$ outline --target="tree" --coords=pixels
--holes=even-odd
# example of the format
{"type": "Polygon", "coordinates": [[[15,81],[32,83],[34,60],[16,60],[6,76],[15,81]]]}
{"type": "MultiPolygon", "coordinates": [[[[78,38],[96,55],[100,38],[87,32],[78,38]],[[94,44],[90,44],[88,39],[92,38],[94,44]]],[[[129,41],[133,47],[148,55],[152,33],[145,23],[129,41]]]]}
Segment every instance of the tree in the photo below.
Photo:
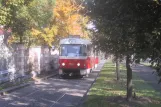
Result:
{"type": "Polygon", "coordinates": [[[32,29],[32,34],[34,37],[32,38],[36,38],[34,39],[38,41],[36,42],[37,44],[46,45],[51,47],[53,44],[55,36],[57,32],[57,29],[53,27],[51,28],[45,28],[40,31],[35,29],[32,29]]]}
{"type": "Polygon", "coordinates": [[[104,32],[98,31],[96,32],[93,32],[92,35],[93,35],[92,38],[93,44],[97,46],[97,48],[101,50],[101,51],[107,53],[105,54],[109,54],[113,53],[112,54],[114,53],[114,57],[113,60],[116,64],[116,77],[119,82],[120,78],[120,74],[119,65],[120,60],[122,57],[121,53],[120,55],[118,51],[119,50],[116,50],[114,49],[119,49],[119,42],[115,42],[113,41],[117,39],[111,40],[109,39],[111,38],[106,38],[106,35],[102,33],[104,32]],[[113,45],[114,44],[116,45],[113,45]]]}
{"type": "Polygon", "coordinates": [[[84,7],[83,8],[82,3],[75,0],[57,0],[55,5],[54,12],[54,22],[58,29],[57,35],[64,37],[68,36],[69,35],[80,35],[82,37],[88,37],[88,33],[86,32],[86,28],[85,30],[88,21],[88,17],[86,17],[81,14],[80,13],[81,9],[82,11],[84,7]]]}
{"type": "Polygon", "coordinates": [[[22,37],[29,28],[30,30],[30,27],[28,23],[29,21],[29,17],[27,11],[27,6],[33,1],[31,0],[6,0],[8,1],[4,0],[1,0],[0,15],[1,16],[0,19],[0,25],[4,25],[6,28],[10,28],[14,34],[20,37],[20,43],[24,42],[22,41],[22,37]]]}
{"type": "Polygon", "coordinates": [[[56,2],[52,1],[56,4],[53,6],[54,5],[49,5],[49,6],[47,5],[52,3],[47,3],[48,0],[46,0],[46,2],[43,0],[35,0],[32,4],[30,8],[30,12],[29,12],[33,18],[33,24],[34,24],[32,28],[32,34],[38,44],[43,44],[51,46],[52,45],[58,45],[58,42],[60,39],[69,35],[80,35],[83,37],[88,37],[88,33],[89,34],[86,30],[86,25],[88,21],[88,18],[86,17],[83,18],[83,15],[78,12],[83,9],[83,8],[80,1],[79,3],[74,0],[57,0],[56,2]],[[39,11],[39,10],[43,10],[44,11],[39,11]],[[36,16],[38,15],[39,17],[36,16]],[[38,6],[35,6],[36,5],[38,6]]]}
{"type": "Polygon", "coordinates": [[[32,24],[31,28],[32,26],[31,32],[32,30],[31,36],[32,34],[31,38],[34,42],[35,43],[38,45],[43,45],[41,44],[45,45],[52,46],[52,45],[54,41],[54,39],[57,33],[57,27],[53,22],[52,24],[52,20],[54,17],[53,9],[54,9],[55,0],[34,0],[30,5],[28,10],[29,12],[32,23],[32,24]]]}
{"type": "Polygon", "coordinates": [[[129,0],[100,0],[102,1],[97,0],[93,0],[91,1],[87,1],[87,5],[89,6],[87,8],[88,12],[87,13],[90,17],[96,28],[93,30],[99,35],[94,35],[93,39],[95,43],[99,46],[102,51],[105,51],[114,54],[115,56],[119,55],[123,56],[122,55],[126,56],[127,81],[127,100],[130,101],[132,97],[132,70],[130,66],[131,60],[131,55],[134,54],[143,54],[143,53],[147,55],[146,52],[150,53],[152,49],[148,49],[150,45],[150,47],[152,47],[151,43],[148,39],[155,26],[157,21],[156,21],[158,13],[158,7],[153,1],[139,0],[127,1],[129,0]]]}
{"type": "Polygon", "coordinates": [[[51,25],[51,22],[53,18],[53,14],[54,2],[56,0],[20,0],[18,1],[14,0],[10,0],[8,1],[2,0],[2,4],[1,21],[1,25],[4,25],[12,29],[12,42],[18,42],[28,44],[28,46],[37,44],[38,45],[42,44],[40,43],[46,44],[51,46],[56,30],[55,26],[51,25]],[[39,32],[39,35],[31,35],[33,34],[37,34],[36,32],[34,33],[34,31],[41,32],[41,35],[39,32]]]}
{"type": "Polygon", "coordinates": [[[67,1],[61,0],[57,0],[55,4],[55,0],[30,0],[10,1],[1,0],[3,1],[3,5],[0,15],[1,13],[1,25],[5,25],[6,27],[10,27],[12,30],[13,38],[17,41],[18,39],[21,43],[23,42],[27,43],[30,45],[34,43],[35,44],[43,44],[51,46],[53,42],[57,43],[59,39],[68,35],[80,35],[83,37],[88,37],[89,33],[86,29],[86,25],[88,21],[88,17],[84,17],[83,15],[79,13],[83,8],[81,2],[80,2],[73,0],[65,0],[67,1]]]}

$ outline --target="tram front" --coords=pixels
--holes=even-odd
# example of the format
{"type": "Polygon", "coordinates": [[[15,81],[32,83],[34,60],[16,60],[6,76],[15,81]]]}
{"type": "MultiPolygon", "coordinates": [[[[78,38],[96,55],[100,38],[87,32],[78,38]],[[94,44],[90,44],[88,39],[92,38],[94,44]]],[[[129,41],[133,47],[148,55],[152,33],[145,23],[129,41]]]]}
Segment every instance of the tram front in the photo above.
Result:
{"type": "Polygon", "coordinates": [[[90,62],[91,62],[89,56],[88,57],[88,52],[87,48],[88,44],[91,44],[90,41],[78,38],[66,38],[68,39],[64,39],[60,41],[60,48],[59,65],[60,65],[59,68],[59,76],[61,77],[65,75],[74,76],[72,75],[77,75],[84,76],[89,74],[91,69],[90,62]]]}

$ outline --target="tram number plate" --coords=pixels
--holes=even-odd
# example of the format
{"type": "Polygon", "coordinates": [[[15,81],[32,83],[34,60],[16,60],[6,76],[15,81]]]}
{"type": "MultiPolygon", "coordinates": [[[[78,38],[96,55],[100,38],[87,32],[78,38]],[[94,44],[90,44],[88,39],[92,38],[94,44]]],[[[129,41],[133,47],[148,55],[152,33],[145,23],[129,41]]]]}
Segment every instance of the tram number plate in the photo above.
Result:
{"type": "Polygon", "coordinates": [[[73,63],[69,63],[70,66],[73,66],[75,64],[73,63]]]}

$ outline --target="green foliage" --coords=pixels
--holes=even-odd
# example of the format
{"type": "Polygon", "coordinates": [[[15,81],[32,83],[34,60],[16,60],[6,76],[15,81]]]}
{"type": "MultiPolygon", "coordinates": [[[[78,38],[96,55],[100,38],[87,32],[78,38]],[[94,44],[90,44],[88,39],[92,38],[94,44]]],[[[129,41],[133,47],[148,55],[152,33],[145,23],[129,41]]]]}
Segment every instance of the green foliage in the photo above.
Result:
{"type": "Polygon", "coordinates": [[[20,14],[17,12],[24,8],[24,6],[26,6],[33,0],[1,0],[0,3],[1,4],[0,11],[0,17],[1,15],[0,20],[0,24],[3,25],[9,26],[13,24],[15,17],[16,19],[17,14],[20,14]]]}
{"type": "Polygon", "coordinates": [[[141,0],[131,0],[133,1],[125,0],[93,0],[91,1],[87,0],[88,8],[88,14],[91,18],[92,21],[96,27],[94,30],[93,41],[101,50],[110,53],[114,54],[125,55],[130,54],[128,55],[134,54],[136,55],[136,59],[144,58],[150,57],[151,58],[153,62],[159,62],[158,66],[161,65],[159,59],[160,61],[161,55],[161,33],[160,28],[161,28],[160,24],[161,12],[160,14],[161,9],[161,5],[159,5],[155,2],[153,1],[141,0]]]}
{"type": "Polygon", "coordinates": [[[145,40],[144,37],[144,33],[146,32],[139,32],[139,29],[143,31],[152,26],[148,25],[144,22],[152,21],[152,19],[149,19],[149,16],[144,18],[145,17],[141,14],[145,13],[144,15],[150,15],[147,13],[150,11],[150,7],[148,8],[149,3],[147,1],[143,0],[142,1],[138,0],[129,1],[127,0],[112,0],[114,1],[108,0],[103,0],[101,1],[93,0],[93,2],[88,5],[89,12],[88,15],[92,17],[91,18],[93,22],[96,26],[97,31],[93,38],[94,42],[100,46],[101,50],[106,51],[106,50],[111,53],[127,54],[132,54],[137,51],[140,50],[141,45],[143,45],[145,40]],[[145,26],[139,27],[142,23],[145,26]],[[145,20],[141,20],[143,17],[144,19],[145,20]],[[146,11],[148,12],[144,12],[145,11],[146,11]],[[147,26],[146,28],[144,27],[147,26]]]}
{"type": "Polygon", "coordinates": [[[121,56],[126,55],[127,78],[127,100],[130,100],[132,97],[132,71],[130,67],[131,58],[129,57],[133,54],[135,54],[134,60],[136,58],[138,62],[140,58],[144,57],[152,57],[152,61],[157,62],[157,72],[160,77],[161,77],[161,55],[161,41],[160,30],[161,6],[157,4],[157,3],[153,1],[141,0],[131,0],[133,1],[125,0],[93,0],[91,1],[87,1],[88,8],[87,6],[88,13],[87,13],[96,27],[93,31],[94,31],[93,41],[102,51],[121,56]]]}
{"type": "Polygon", "coordinates": [[[49,26],[52,20],[53,16],[53,12],[54,2],[56,0],[35,0],[29,5],[28,12],[32,21],[32,26],[35,27],[40,28],[38,29],[44,28],[49,26]]]}
{"type": "Polygon", "coordinates": [[[2,0],[1,3],[2,4],[0,8],[1,8],[0,11],[0,25],[3,25],[8,28],[11,28],[13,34],[14,34],[20,37],[20,42],[22,42],[22,37],[26,31],[30,28],[29,19],[28,11],[27,10],[28,6],[32,0],[9,0],[5,1],[7,0],[2,0]]]}
{"type": "MultiPolygon", "coordinates": [[[[6,0],[1,0],[0,18],[0,25],[4,25],[7,28],[11,28],[12,32],[12,35],[13,33],[14,37],[18,37],[20,39],[15,38],[15,40],[18,40],[22,43],[23,42],[31,42],[28,40],[32,40],[33,42],[33,38],[31,38],[31,32],[32,28],[36,28],[40,30],[43,28],[48,27],[50,27],[51,20],[53,17],[53,11],[54,1],[56,0],[6,0]]],[[[19,41],[15,41],[17,42],[19,41]]]]}
{"type": "Polygon", "coordinates": [[[53,17],[54,15],[53,11],[55,3],[55,0],[34,0],[30,5],[28,9],[31,21],[32,28],[31,33],[32,37],[31,40],[33,41],[32,44],[43,45],[44,45],[52,46],[52,44],[54,40],[54,35],[55,37],[57,30],[56,32],[56,27],[53,22],[53,17]]]}

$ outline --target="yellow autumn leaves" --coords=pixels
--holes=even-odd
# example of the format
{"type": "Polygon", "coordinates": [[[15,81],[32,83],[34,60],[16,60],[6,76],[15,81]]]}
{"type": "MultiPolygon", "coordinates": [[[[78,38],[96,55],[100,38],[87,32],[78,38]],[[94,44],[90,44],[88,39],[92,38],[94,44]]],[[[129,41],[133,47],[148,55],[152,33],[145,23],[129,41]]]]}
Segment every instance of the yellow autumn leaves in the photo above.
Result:
{"type": "Polygon", "coordinates": [[[63,38],[68,36],[69,35],[80,35],[82,37],[88,37],[88,35],[86,31],[84,29],[88,21],[88,18],[83,16],[83,15],[78,12],[84,8],[81,4],[79,4],[75,1],[77,0],[56,0],[55,7],[54,5],[53,12],[53,16],[54,14],[52,21],[51,26],[46,28],[41,29],[32,28],[32,34],[35,39],[39,40],[42,44],[46,44],[47,45],[52,46],[52,44],[56,39],[56,37],[63,38]]]}
{"type": "Polygon", "coordinates": [[[40,31],[41,30],[37,30],[33,28],[32,31],[33,39],[34,37],[37,41],[37,42],[42,44],[43,45],[47,45],[52,46],[53,41],[54,43],[54,38],[57,32],[57,28],[55,27],[51,27],[53,28],[44,28],[44,29],[40,31]]]}

